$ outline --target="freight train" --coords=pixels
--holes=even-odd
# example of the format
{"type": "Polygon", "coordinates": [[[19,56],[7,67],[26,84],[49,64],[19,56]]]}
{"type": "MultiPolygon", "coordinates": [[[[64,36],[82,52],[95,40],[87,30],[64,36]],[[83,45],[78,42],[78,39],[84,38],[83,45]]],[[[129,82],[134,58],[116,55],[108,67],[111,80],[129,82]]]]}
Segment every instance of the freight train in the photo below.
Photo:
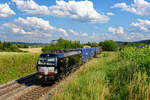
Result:
{"type": "Polygon", "coordinates": [[[81,65],[82,64],[88,61],[88,59],[93,58],[91,57],[95,57],[102,52],[101,47],[95,47],[93,48],[84,48],[72,50],[62,53],[42,53],[38,59],[37,63],[38,79],[42,80],[40,81],[48,82],[57,80],[61,78],[62,78],[68,74],[74,69],[75,69],[81,65]]]}

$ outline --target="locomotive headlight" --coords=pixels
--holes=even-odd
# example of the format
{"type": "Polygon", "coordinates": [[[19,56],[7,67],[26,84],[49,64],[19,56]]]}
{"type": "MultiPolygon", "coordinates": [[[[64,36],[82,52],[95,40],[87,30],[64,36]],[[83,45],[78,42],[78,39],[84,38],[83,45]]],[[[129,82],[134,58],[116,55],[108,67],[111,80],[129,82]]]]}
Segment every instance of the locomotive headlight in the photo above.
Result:
{"type": "Polygon", "coordinates": [[[57,69],[56,68],[54,73],[57,73],[57,69]]]}
{"type": "Polygon", "coordinates": [[[48,70],[48,72],[54,72],[55,70],[55,68],[53,67],[49,67],[48,70]]]}

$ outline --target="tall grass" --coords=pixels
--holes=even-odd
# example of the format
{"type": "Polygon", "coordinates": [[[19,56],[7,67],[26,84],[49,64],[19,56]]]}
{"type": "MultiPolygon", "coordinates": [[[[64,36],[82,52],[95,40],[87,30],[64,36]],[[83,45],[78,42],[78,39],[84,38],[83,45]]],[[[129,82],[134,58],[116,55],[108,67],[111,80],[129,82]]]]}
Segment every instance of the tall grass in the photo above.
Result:
{"type": "MultiPolygon", "coordinates": [[[[126,96],[127,100],[149,100],[150,98],[150,78],[149,80],[150,72],[150,51],[148,47],[144,48],[134,48],[130,47],[132,48],[127,48],[123,49],[120,53],[120,60],[124,61],[120,64],[124,64],[125,66],[120,68],[120,70],[118,70],[118,73],[123,73],[119,71],[126,68],[125,73],[126,74],[119,75],[126,79],[120,79],[122,84],[124,80],[124,82],[123,86],[119,86],[121,87],[125,89],[126,89],[127,93],[126,93],[127,95],[126,96]],[[127,61],[129,64],[130,65],[126,65],[127,61]]],[[[123,90],[122,95],[125,93],[123,90]]]]}
{"type": "MultiPolygon", "coordinates": [[[[109,95],[110,97],[110,91],[108,87],[108,83],[109,82],[105,81],[106,75],[106,71],[108,71],[110,67],[106,65],[108,64],[107,63],[114,61],[115,55],[112,53],[108,53],[110,54],[104,54],[98,58],[96,59],[97,58],[92,59],[92,60],[81,67],[80,71],[74,74],[71,78],[62,88],[58,89],[52,99],[53,100],[105,100],[109,95]],[[112,57],[107,57],[110,56],[112,57]]],[[[111,64],[110,66],[116,65],[116,63],[113,63],[113,65],[111,64]]]]}
{"type": "Polygon", "coordinates": [[[126,48],[119,52],[113,52],[115,53],[110,52],[106,52],[97,58],[92,59],[91,61],[82,66],[80,70],[73,75],[69,81],[64,84],[61,88],[57,90],[52,98],[52,100],[149,100],[150,98],[150,93],[149,66],[150,68],[149,62],[150,52],[148,48],[126,48]]]}
{"type": "Polygon", "coordinates": [[[27,75],[31,73],[36,72],[36,64],[39,54],[37,53],[0,53],[0,84],[4,83],[8,81],[12,81],[11,80],[19,78],[27,75]]]}

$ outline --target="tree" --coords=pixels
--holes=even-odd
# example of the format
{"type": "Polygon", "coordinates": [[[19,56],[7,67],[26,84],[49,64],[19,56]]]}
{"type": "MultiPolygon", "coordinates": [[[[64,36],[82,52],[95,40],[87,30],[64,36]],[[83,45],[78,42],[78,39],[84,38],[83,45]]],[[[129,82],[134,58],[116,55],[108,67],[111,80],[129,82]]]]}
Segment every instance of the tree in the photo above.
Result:
{"type": "Polygon", "coordinates": [[[94,43],[91,43],[91,47],[98,47],[98,44],[96,42],[92,42],[94,43]]]}
{"type": "Polygon", "coordinates": [[[30,47],[26,44],[16,44],[18,48],[28,48],[30,47]]]}
{"type": "Polygon", "coordinates": [[[0,51],[13,52],[20,52],[22,51],[18,48],[17,44],[13,44],[10,42],[1,42],[0,40],[0,51]]]}
{"type": "Polygon", "coordinates": [[[91,46],[91,43],[89,42],[85,45],[91,46]]]}
{"type": "Polygon", "coordinates": [[[102,42],[99,42],[99,46],[103,46],[103,42],[104,44],[103,40],[102,42]]]}
{"type": "Polygon", "coordinates": [[[0,49],[4,48],[3,47],[3,44],[0,40],[0,49]]]}
{"type": "Polygon", "coordinates": [[[86,45],[92,47],[98,47],[98,43],[94,42],[89,42],[84,45],[86,45]]]}
{"type": "Polygon", "coordinates": [[[52,52],[53,50],[60,49],[71,49],[78,48],[82,48],[83,45],[78,41],[64,40],[63,38],[59,38],[57,41],[57,43],[53,44],[52,42],[50,45],[46,46],[45,45],[42,49],[43,52],[52,52]]]}
{"type": "Polygon", "coordinates": [[[105,40],[105,41],[98,44],[103,47],[101,48],[105,51],[117,51],[117,44],[112,40],[105,40]]]}

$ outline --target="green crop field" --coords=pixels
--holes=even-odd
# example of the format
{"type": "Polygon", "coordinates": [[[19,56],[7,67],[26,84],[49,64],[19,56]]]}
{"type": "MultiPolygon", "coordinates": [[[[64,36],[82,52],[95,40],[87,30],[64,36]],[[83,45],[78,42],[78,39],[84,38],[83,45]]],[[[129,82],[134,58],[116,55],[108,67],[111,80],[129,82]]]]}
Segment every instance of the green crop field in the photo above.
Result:
{"type": "Polygon", "coordinates": [[[15,52],[17,53],[9,52],[0,52],[0,84],[16,79],[17,79],[24,76],[28,75],[34,72],[36,72],[36,64],[39,54],[40,53],[19,53],[15,52]]]}
{"type": "Polygon", "coordinates": [[[98,57],[93,59],[82,66],[79,71],[78,71],[70,77],[69,81],[66,81],[61,88],[57,89],[57,90],[54,94],[54,96],[50,99],[55,100],[149,100],[150,98],[150,78],[149,80],[150,72],[150,52],[149,48],[126,48],[119,52],[105,52],[98,57]]]}

